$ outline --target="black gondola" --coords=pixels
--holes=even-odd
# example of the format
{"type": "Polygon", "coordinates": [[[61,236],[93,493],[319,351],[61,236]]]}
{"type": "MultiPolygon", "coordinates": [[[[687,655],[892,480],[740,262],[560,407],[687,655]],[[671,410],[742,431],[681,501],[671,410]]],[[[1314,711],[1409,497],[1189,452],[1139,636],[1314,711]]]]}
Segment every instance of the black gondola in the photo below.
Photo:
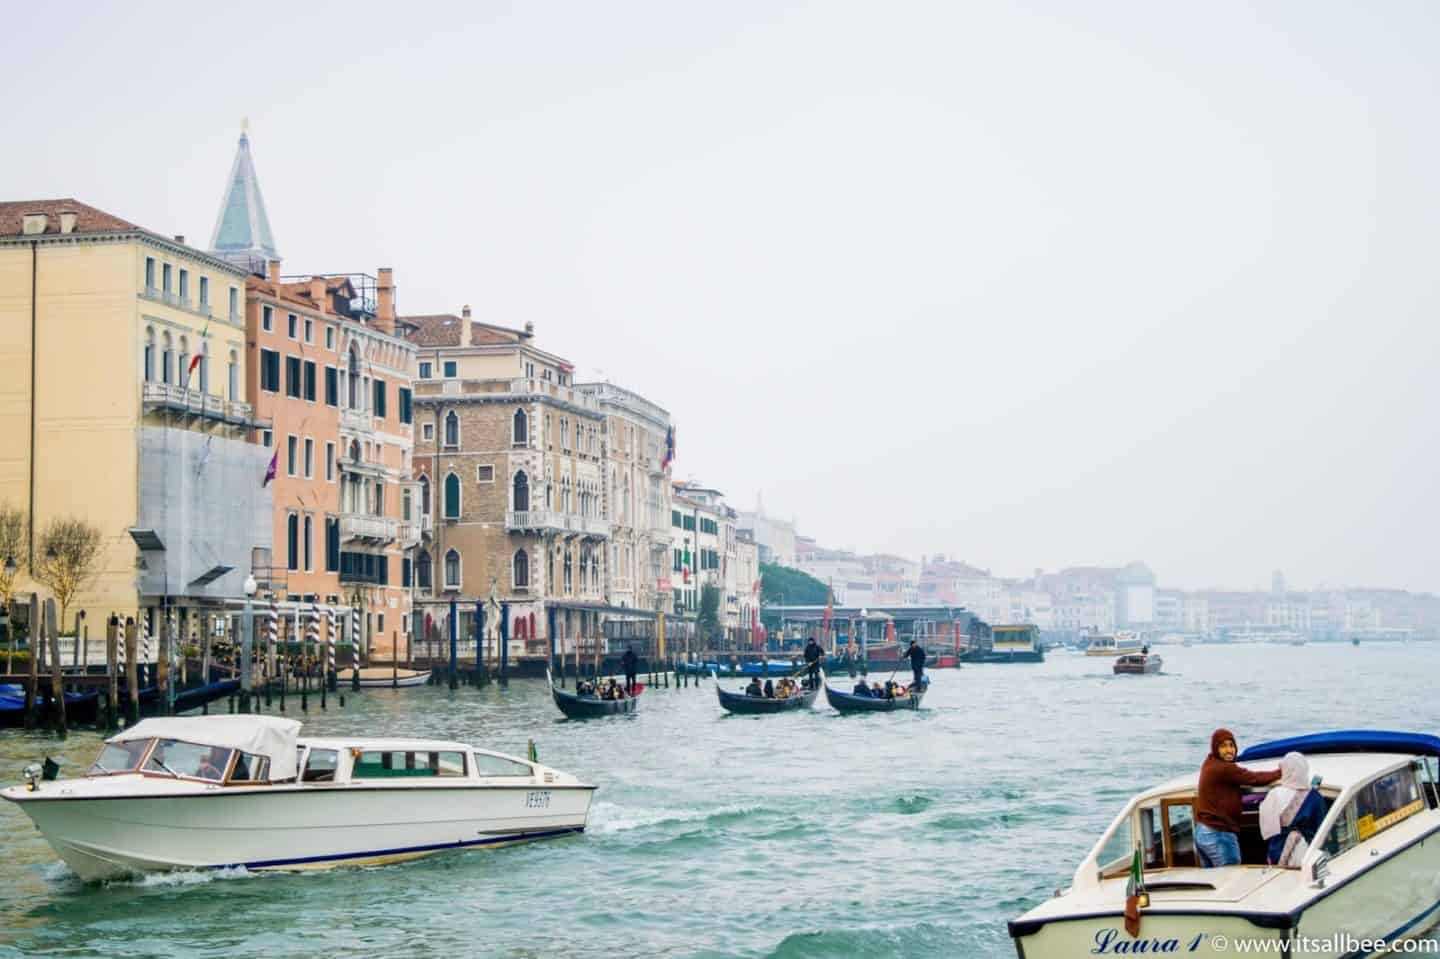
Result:
{"type": "Polygon", "coordinates": [[[884,712],[900,710],[918,710],[923,696],[929,685],[928,679],[922,679],[922,684],[918,690],[912,686],[909,695],[901,698],[880,698],[856,695],[837,690],[826,684],[825,689],[827,700],[832,707],[843,713],[870,712],[884,712]]]}
{"type": "Polygon", "coordinates": [[[606,700],[590,696],[581,696],[563,691],[554,685],[552,674],[547,670],[546,674],[555,704],[570,719],[594,718],[634,712],[638,705],[638,699],[645,687],[637,683],[635,695],[616,700],[606,700]]]}
{"type": "MultiPolygon", "coordinates": [[[[780,699],[751,696],[741,693],[726,692],[719,684],[719,677],[715,675],[717,695],[721,706],[729,712],[739,714],[769,714],[810,708],[819,692],[818,688],[806,690],[802,695],[780,699]]],[[[824,681],[822,669],[820,679],[822,685],[824,681]]]]}

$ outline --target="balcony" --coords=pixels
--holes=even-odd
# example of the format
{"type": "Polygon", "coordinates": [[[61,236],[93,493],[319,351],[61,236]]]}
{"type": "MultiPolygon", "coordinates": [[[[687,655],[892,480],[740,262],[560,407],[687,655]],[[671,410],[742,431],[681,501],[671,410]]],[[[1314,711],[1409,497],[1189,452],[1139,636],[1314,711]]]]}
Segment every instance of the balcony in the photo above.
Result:
{"type": "Polygon", "coordinates": [[[375,544],[382,544],[395,541],[399,536],[399,520],[389,517],[350,513],[345,513],[340,516],[341,538],[345,541],[358,541],[375,544]]]}
{"type": "Polygon", "coordinates": [[[143,385],[142,404],[146,410],[162,410],[200,417],[241,427],[269,428],[272,421],[255,419],[250,403],[226,400],[219,396],[170,384],[148,382],[143,385]]]}
{"type": "Polygon", "coordinates": [[[524,511],[507,511],[506,516],[506,529],[513,532],[566,532],[565,514],[544,510],[526,510],[524,511]]]}
{"type": "Polygon", "coordinates": [[[506,529],[513,532],[565,533],[606,539],[610,534],[610,523],[602,518],[580,516],[545,510],[529,510],[525,511],[510,511],[506,513],[506,529]]]}
{"type": "Polygon", "coordinates": [[[373,431],[373,419],[370,411],[345,408],[341,408],[339,418],[340,428],[346,431],[367,433],[373,431]]]}
{"type": "Polygon", "coordinates": [[[396,537],[402,548],[409,548],[417,544],[420,539],[421,524],[402,520],[398,524],[396,537]]]}

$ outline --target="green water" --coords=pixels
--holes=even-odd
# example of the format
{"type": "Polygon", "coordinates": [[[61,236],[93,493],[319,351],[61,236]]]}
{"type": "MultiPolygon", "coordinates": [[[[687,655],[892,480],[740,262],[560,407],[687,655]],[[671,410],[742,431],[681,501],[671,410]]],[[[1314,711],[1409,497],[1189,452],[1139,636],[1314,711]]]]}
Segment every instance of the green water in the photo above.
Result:
{"type": "MultiPolygon", "coordinates": [[[[1014,956],[1004,923],[1062,885],[1126,798],[1145,785],[1198,767],[1214,725],[1233,727],[1243,742],[1351,725],[1435,732],[1438,711],[1429,681],[1440,665],[1440,644],[1163,648],[1165,675],[1114,678],[1106,660],[1059,653],[1043,664],[979,666],[937,672],[922,711],[842,717],[820,702],[809,713],[730,718],[718,708],[712,686],[651,690],[634,716],[587,722],[565,722],[538,681],[455,691],[431,688],[347,694],[347,707],[303,716],[310,733],[408,734],[457,739],[521,754],[532,737],[544,761],[600,785],[586,835],[542,844],[450,854],[397,866],[303,874],[182,874],[89,887],[78,883],[14,806],[0,803],[0,955],[258,956],[444,955],[555,956],[584,951],[608,956],[1014,956]]],[[[22,766],[49,751],[82,768],[95,753],[98,735],[82,731],[61,744],[47,735],[0,730],[0,783],[18,782],[22,766]]]]}

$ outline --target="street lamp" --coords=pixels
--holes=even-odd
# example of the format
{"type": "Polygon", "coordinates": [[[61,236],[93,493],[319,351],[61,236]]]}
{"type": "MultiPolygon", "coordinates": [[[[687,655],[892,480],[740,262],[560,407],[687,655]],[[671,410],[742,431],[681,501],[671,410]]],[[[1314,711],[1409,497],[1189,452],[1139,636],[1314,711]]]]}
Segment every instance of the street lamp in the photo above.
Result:
{"type": "Polygon", "coordinates": [[[257,583],[252,572],[245,579],[242,587],[246,598],[243,619],[241,643],[241,712],[249,712],[251,691],[253,683],[252,668],[254,638],[253,599],[257,590],[257,583]]]}

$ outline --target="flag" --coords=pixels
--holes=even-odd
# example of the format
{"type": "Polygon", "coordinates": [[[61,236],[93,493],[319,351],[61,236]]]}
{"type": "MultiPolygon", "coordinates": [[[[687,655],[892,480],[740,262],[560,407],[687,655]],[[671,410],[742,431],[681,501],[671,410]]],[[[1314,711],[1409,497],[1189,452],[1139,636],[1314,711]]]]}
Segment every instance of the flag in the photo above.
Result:
{"type": "Polygon", "coordinates": [[[833,617],[833,588],[827,588],[827,601],[822,621],[822,629],[828,633],[833,617]]]}
{"type": "Polygon", "coordinates": [[[752,586],[752,593],[759,593],[761,586],[761,579],[756,579],[752,586]]]}
{"type": "Polygon", "coordinates": [[[662,460],[662,470],[668,472],[675,455],[675,429],[671,425],[667,430],[665,445],[665,450],[662,460]]]}
{"type": "Polygon", "coordinates": [[[204,326],[201,331],[195,354],[191,357],[186,374],[187,379],[192,375],[200,363],[204,354],[205,346],[205,341],[208,334],[208,330],[209,318],[207,317],[204,326]]]}
{"type": "Polygon", "coordinates": [[[275,479],[277,473],[278,463],[278,446],[274,452],[265,472],[262,484],[262,489],[275,479]]]}
{"type": "Polygon", "coordinates": [[[1148,902],[1148,896],[1145,896],[1141,854],[1138,846],[1133,853],[1130,875],[1126,887],[1126,900],[1124,912],[1124,925],[1127,933],[1133,938],[1138,938],[1140,931],[1141,921],[1140,910],[1143,902],[1148,902]]]}

